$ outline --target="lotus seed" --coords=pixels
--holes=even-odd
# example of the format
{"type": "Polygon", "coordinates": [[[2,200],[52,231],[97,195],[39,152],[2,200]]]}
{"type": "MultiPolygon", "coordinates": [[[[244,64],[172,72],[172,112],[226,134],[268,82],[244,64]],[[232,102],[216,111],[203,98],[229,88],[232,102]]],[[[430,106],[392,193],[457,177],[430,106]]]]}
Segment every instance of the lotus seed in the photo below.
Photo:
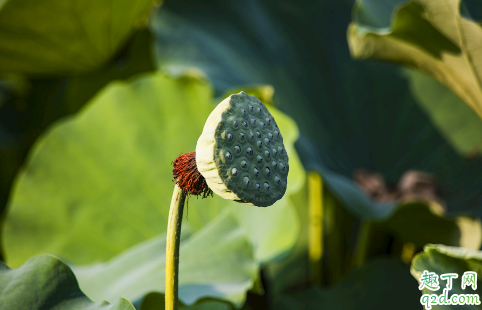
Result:
{"type": "Polygon", "coordinates": [[[272,166],[275,170],[277,167],[277,163],[274,161],[272,161],[272,166]]]}
{"type": "Polygon", "coordinates": [[[258,148],[262,148],[262,141],[257,141],[258,148]]]}
{"type": "Polygon", "coordinates": [[[251,131],[249,134],[249,135],[250,138],[253,142],[255,137],[254,135],[251,131]]]}
{"type": "Polygon", "coordinates": [[[254,168],[254,172],[255,176],[258,176],[259,172],[257,168],[254,168]]]}
{"type": "Polygon", "coordinates": [[[231,170],[233,176],[236,176],[238,174],[238,170],[236,168],[232,168],[232,172],[231,170]]]}
{"type": "Polygon", "coordinates": [[[258,130],[258,132],[256,132],[257,137],[260,138],[261,138],[261,134],[258,130]]]}
{"type": "Polygon", "coordinates": [[[238,154],[241,152],[241,148],[239,146],[235,146],[234,149],[237,155],[238,154]]]}
{"type": "Polygon", "coordinates": [[[280,133],[277,131],[275,131],[275,135],[277,136],[278,139],[280,137],[280,133]]]}
{"type": "Polygon", "coordinates": [[[228,134],[227,137],[227,139],[230,143],[233,139],[233,138],[232,134],[228,134]]]}
{"type": "Polygon", "coordinates": [[[238,127],[238,122],[234,120],[233,123],[233,125],[235,128],[238,127]]]}
{"type": "Polygon", "coordinates": [[[263,159],[262,156],[258,155],[257,158],[258,163],[261,163],[263,159]]]}
{"type": "Polygon", "coordinates": [[[277,156],[277,152],[276,149],[272,148],[274,149],[272,149],[274,156],[277,156]]]}
{"type": "Polygon", "coordinates": [[[258,184],[257,183],[255,187],[257,188],[255,189],[259,191],[260,189],[260,185],[258,184]]]}
{"type": "Polygon", "coordinates": [[[248,128],[248,124],[245,122],[242,123],[243,127],[248,128]]]}
{"type": "Polygon", "coordinates": [[[280,184],[280,180],[279,177],[276,176],[274,180],[275,180],[276,184],[279,185],[280,184]]]}
{"type": "Polygon", "coordinates": [[[247,154],[251,156],[253,155],[253,149],[250,147],[248,147],[247,150],[247,154]]]}
{"type": "Polygon", "coordinates": [[[270,140],[267,138],[265,138],[265,143],[268,144],[270,143],[270,140]]]}
{"type": "Polygon", "coordinates": [[[246,168],[247,167],[247,163],[244,159],[242,162],[241,160],[241,164],[242,168],[246,168]]]}
{"type": "Polygon", "coordinates": [[[245,177],[244,180],[245,184],[248,185],[249,185],[249,181],[250,182],[248,177],[245,177]]]}
{"type": "Polygon", "coordinates": [[[264,188],[267,190],[269,190],[270,187],[268,183],[264,183],[264,188]]]}
{"type": "Polygon", "coordinates": [[[278,148],[278,149],[281,155],[282,153],[283,155],[284,150],[280,145],[278,148]]]}
{"type": "Polygon", "coordinates": [[[280,169],[281,171],[285,171],[285,165],[284,167],[283,163],[280,162],[280,169]]]}
{"type": "Polygon", "coordinates": [[[268,158],[270,158],[270,152],[267,150],[265,150],[265,156],[268,158]]]}
{"type": "Polygon", "coordinates": [[[253,112],[254,108],[253,106],[249,106],[250,112],[253,112]]]}
{"type": "Polygon", "coordinates": [[[271,119],[267,118],[266,117],[266,122],[269,127],[271,124],[271,119]]]}
{"type": "Polygon", "coordinates": [[[244,117],[246,115],[246,111],[243,107],[241,110],[241,112],[243,115],[244,117]]]}
{"type": "Polygon", "coordinates": [[[262,113],[261,112],[261,108],[258,107],[257,110],[260,116],[262,113]]]}
{"type": "Polygon", "coordinates": [[[268,136],[270,140],[272,140],[274,136],[273,137],[272,133],[268,133],[268,136]]]}
{"type": "Polygon", "coordinates": [[[269,168],[266,168],[265,172],[266,170],[266,174],[269,178],[270,175],[270,171],[269,168]]]}
{"type": "Polygon", "coordinates": [[[231,158],[232,160],[232,156],[230,152],[226,152],[226,158],[230,160],[231,158]]]}
{"type": "Polygon", "coordinates": [[[265,124],[262,122],[260,122],[260,124],[263,130],[264,128],[265,130],[265,124]]]}
{"type": "Polygon", "coordinates": [[[255,125],[256,124],[256,120],[252,118],[251,121],[252,125],[255,125]]]}
{"type": "Polygon", "coordinates": [[[239,136],[240,140],[243,141],[245,140],[245,136],[244,133],[240,133],[239,136]]]}

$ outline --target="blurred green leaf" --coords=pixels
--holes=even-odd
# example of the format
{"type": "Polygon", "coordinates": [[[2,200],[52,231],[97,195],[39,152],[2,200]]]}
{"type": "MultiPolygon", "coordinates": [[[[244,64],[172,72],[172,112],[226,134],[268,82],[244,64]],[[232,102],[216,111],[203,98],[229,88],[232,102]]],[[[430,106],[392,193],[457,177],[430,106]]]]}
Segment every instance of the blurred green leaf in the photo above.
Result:
{"type": "Polygon", "coordinates": [[[354,21],[348,29],[348,39],[352,55],[357,58],[362,59],[374,58],[392,61],[408,65],[430,75],[449,87],[459,96],[482,118],[482,53],[480,53],[482,34],[481,24],[473,20],[463,4],[463,0],[447,0],[441,4],[439,0],[419,0],[415,1],[393,0],[388,1],[374,0],[360,0],[355,3],[354,14],[354,21]]]}
{"type": "Polygon", "coordinates": [[[420,106],[430,118],[430,120],[461,156],[469,157],[478,157],[482,152],[482,134],[476,134],[482,132],[482,123],[477,116],[460,98],[447,88],[439,83],[434,83],[433,79],[417,71],[407,68],[403,73],[410,80],[410,90],[420,106]]]}
{"type": "Polygon", "coordinates": [[[475,249],[479,249],[482,244],[482,226],[480,220],[464,216],[454,217],[445,217],[443,208],[436,203],[432,203],[420,201],[409,201],[401,203],[392,216],[383,222],[375,223],[375,228],[381,230],[391,233],[395,236],[402,242],[410,242],[414,244],[418,247],[422,247],[426,244],[432,242],[436,242],[448,245],[461,246],[475,249]]]}
{"type": "MultiPolygon", "coordinates": [[[[455,294],[482,294],[481,288],[482,282],[482,252],[464,248],[447,246],[438,244],[429,244],[424,247],[424,252],[416,255],[412,262],[411,271],[412,274],[418,282],[424,270],[431,272],[435,272],[439,276],[445,273],[456,273],[459,277],[453,280],[452,288],[450,290],[450,295],[455,294]],[[462,290],[461,286],[462,276],[465,271],[475,271],[477,274],[477,290],[468,289],[462,290]]],[[[442,294],[443,289],[446,288],[446,281],[439,279],[440,291],[431,291],[423,287],[423,294],[442,294]]],[[[453,306],[432,305],[432,309],[436,310],[449,309],[453,309],[453,306]]],[[[482,306],[464,305],[464,309],[480,309],[482,306]]]]}
{"type": "MultiPolygon", "coordinates": [[[[233,308],[231,304],[217,300],[207,298],[196,302],[196,304],[189,306],[184,305],[180,300],[179,307],[180,309],[199,310],[232,310],[233,308]]],[[[165,310],[165,299],[164,294],[158,293],[150,293],[144,298],[140,302],[138,306],[135,302],[134,304],[138,310],[165,310]]]]}
{"type": "Polygon", "coordinates": [[[425,88],[433,91],[421,97],[419,89],[413,87],[414,78],[399,67],[383,63],[354,61],[350,56],[346,40],[346,29],[351,19],[350,14],[352,2],[336,0],[289,2],[247,0],[241,1],[217,1],[199,4],[195,0],[186,2],[169,2],[158,10],[150,25],[156,37],[156,55],[159,68],[176,76],[185,72],[196,72],[209,78],[219,95],[233,87],[257,84],[272,85],[275,91],[274,102],[279,109],[294,118],[300,129],[300,138],[296,145],[298,152],[306,170],[315,170],[321,173],[328,187],[353,214],[367,220],[387,219],[397,207],[395,203],[377,203],[370,199],[351,179],[356,169],[363,168],[382,174],[389,185],[396,184],[404,172],[411,169],[432,173],[440,185],[442,196],[451,212],[472,212],[482,216],[482,193],[478,190],[482,185],[482,162],[477,154],[470,161],[453,148],[461,146],[465,151],[480,147],[482,122],[478,117],[457,118],[464,130],[447,140],[437,124],[448,123],[452,110],[440,119],[439,115],[431,116],[441,96],[437,81],[425,81],[425,88]]]}
{"type": "Polygon", "coordinates": [[[152,0],[130,1],[55,1],[41,2],[29,0],[6,1],[3,7],[0,2],[0,72],[15,72],[29,74],[72,74],[91,71],[102,66],[113,56],[132,33],[134,29],[146,23],[147,17],[152,6],[156,1],[152,0]]]}
{"type": "Polygon", "coordinates": [[[151,47],[151,33],[145,29],[141,31],[136,31],[126,46],[109,66],[93,72],[67,78],[36,78],[28,79],[19,75],[6,75],[4,80],[0,80],[0,88],[4,89],[3,96],[5,100],[4,105],[0,104],[0,214],[4,210],[13,180],[18,170],[23,163],[27,152],[37,137],[53,122],[63,116],[75,113],[101,89],[112,80],[126,79],[133,75],[148,71],[154,71],[150,53],[151,47]]]}
{"type": "Polygon", "coordinates": [[[176,158],[176,154],[194,149],[197,137],[211,108],[209,86],[197,80],[189,79],[172,80],[160,75],[147,75],[130,83],[114,82],[95,97],[78,116],[54,126],[38,140],[29,157],[28,164],[18,178],[14,187],[5,224],[5,245],[10,265],[17,266],[33,255],[40,252],[55,253],[76,264],[90,263],[98,259],[107,259],[140,242],[157,235],[166,230],[169,204],[173,186],[170,162],[176,158]]]}
{"type": "MultiPolygon", "coordinates": [[[[185,304],[190,305],[204,297],[212,297],[227,300],[240,307],[244,301],[246,291],[250,289],[257,275],[257,265],[253,257],[249,241],[246,237],[243,230],[229,211],[226,210],[193,236],[186,235],[187,231],[181,232],[184,239],[181,243],[179,273],[179,299],[185,304]]],[[[84,266],[72,267],[78,279],[81,289],[94,300],[115,300],[119,294],[131,300],[141,299],[151,292],[164,292],[166,235],[162,234],[158,237],[134,246],[107,262],[84,266]]]]}
{"type": "Polygon", "coordinates": [[[273,308],[279,310],[300,309],[328,309],[332,310],[345,309],[378,309],[382,306],[392,309],[416,309],[420,308],[420,294],[417,288],[417,283],[410,277],[408,267],[396,259],[377,259],[367,263],[363,266],[350,272],[338,283],[329,288],[311,287],[293,294],[279,297],[275,301],[273,308]]]}
{"type": "MultiPolygon", "coordinates": [[[[15,182],[5,223],[4,241],[9,265],[19,265],[36,253],[54,253],[75,264],[86,264],[109,259],[137,244],[165,231],[173,188],[171,163],[179,153],[193,151],[207,117],[212,110],[212,90],[207,83],[196,78],[186,77],[174,79],[159,73],[144,75],[128,83],[115,81],[102,91],[78,115],[55,126],[38,141],[29,157],[28,163],[15,182]]],[[[217,196],[207,199],[190,199],[184,224],[195,232],[203,229],[226,208],[248,240],[256,262],[262,264],[282,258],[296,241],[299,229],[299,221],[289,197],[303,187],[305,176],[293,145],[299,134],[295,122],[273,108],[269,108],[285,138],[285,145],[290,158],[287,195],[269,208],[256,208],[225,200],[217,196]]],[[[222,234],[213,243],[222,242],[222,234]]]]}
{"type": "Polygon", "coordinates": [[[118,296],[114,298],[115,304],[110,305],[106,302],[95,304],[87,297],[80,290],[74,275],[67,265],[56,258],[51,256],[40,256],[29,259],[21,268],[12,270],[0,262],[0,303],[3,309],[22,309],[39,310],[43,309],[56,310],[86,309],[93,310],[109,309],[112,310],[135,310],[134,306],[126,299],[118,296]]]}

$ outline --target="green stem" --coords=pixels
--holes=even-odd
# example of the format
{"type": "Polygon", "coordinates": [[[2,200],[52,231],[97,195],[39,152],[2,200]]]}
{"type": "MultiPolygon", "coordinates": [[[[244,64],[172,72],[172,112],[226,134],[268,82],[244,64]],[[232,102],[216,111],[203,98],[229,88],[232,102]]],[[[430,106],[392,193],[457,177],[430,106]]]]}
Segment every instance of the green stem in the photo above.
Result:
{"type": "Polygon", "coordinates": [[[166,247],[166,263],[165,286],[165,310],[178,310],[178,279],[179,257],[179,253],[181,229],[183,211],[186,195],[176,183],[171,202],[169,216],[166,247]]]}
{"type": "Polygon", "coordinates": [[[324,246],[323,241],[324,234],[323,227],[323,181],[320,175],[315,172],[310,172],[308,175],[309,201],[309,257],[311,264],[312,282],[319,285],[322,285],[322,263],[324,246]]]}
{"type": "Polygon", "coordinates": [[[359,230],[358,237],[355,247],[354,253],[354,257],[352,267],[358,267],[364,264],[368,257],[368,253],[369,249],[372,239],[372,228],[373,224],[368,221],[363,221],[359,224],[361,225],[359,230]]]}
{"type": "Polygon", "coordinates": [[[344,221],[348,219],[348,217],[339,201],[337,201],[333,194],[327,190],[325,185],[323,203],[325,222],[324,232],[326,236],[324,240],[326,241],[325,249],[327,254],[324,269],[326,275],[324,284],[332,284],[338,282],[343,276],[345,272],[344,265],[344,260],[346,255],[345,242],[347,225],[344,221]]]}

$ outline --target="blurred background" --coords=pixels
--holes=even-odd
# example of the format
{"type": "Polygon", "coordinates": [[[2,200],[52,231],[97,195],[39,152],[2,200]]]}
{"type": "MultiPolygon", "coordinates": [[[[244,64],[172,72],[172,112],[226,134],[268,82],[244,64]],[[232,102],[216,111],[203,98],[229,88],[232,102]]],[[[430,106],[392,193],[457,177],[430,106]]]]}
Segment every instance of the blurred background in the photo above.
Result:
{"type": "MultiPolygon", "coordinates": [[[[179,296],[183,307],[197,309],[378,309],[387,304],[394,309],[420,308],[419,274],[424,270],[441,273],[482,270],[482,255],[468,258],[463,249],[479,250],[482,242],[482,33],[482,4],[475,0],[427,0],[195,1],[106,1],[0,0],[0,259],[11,268],[19,268],[32,257],[52,253],[73,271],[84,294],[97,304],[105,300],[115,304],[122,295],[139,310],[163,309],[165,234],[173,186],[171,162],[180,154],[193,151],[208,115],[222,99],[241,90],[256,96],[268,107],[278,123],[291,161],[286,196],[269,208],[250,207],[214,197],[209,199],[190,199],[182,235],[179,296]]],[[[45,266],[46,277],[55,273],[45,266]]],[[[49,293],[65,298],[56,290],[49,293]]],[[[33,277],[26,271],[19,276],[33,277]]]]}

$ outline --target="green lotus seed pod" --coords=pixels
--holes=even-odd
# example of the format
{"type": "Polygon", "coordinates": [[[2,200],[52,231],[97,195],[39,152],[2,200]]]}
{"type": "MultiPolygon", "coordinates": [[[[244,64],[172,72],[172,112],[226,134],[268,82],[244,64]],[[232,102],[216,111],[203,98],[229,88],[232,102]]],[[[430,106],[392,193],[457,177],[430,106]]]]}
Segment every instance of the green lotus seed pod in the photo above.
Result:
{"type": "Polygon", "coordinates": [[[263,103],[253,96],[241,92],[237,94],[233,94],[221,102],[212,112],[207,120],[196,147],[196,163],[198,169],[213,192],[224,198],[247,204],[263,207],[270,206],[282,197],[286,190],[289,167],[288,156],[283,143],[283,139],[276,122],[263,103]]]}

